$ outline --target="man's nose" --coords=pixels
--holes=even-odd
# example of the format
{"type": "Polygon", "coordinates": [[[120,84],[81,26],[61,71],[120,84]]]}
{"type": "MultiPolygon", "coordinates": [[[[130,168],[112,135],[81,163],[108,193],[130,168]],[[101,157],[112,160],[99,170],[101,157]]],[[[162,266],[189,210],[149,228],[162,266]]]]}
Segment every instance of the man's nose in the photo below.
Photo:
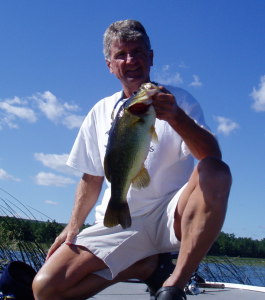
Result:
{"type": "Polygon", "coordinates": [[[135,57],[133,53],[128,53],[127,56],[126,62],[129,63],[134,62],[135,58],[135,57]]]}

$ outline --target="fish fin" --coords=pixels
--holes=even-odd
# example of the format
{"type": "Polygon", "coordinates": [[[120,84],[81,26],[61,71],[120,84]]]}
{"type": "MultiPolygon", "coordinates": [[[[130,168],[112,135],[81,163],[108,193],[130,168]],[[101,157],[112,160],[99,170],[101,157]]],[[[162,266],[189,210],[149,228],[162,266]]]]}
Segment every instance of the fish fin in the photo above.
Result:
{"type": "Polygon", "coordinates": [[[150,129],[151,137],[152,135],[151,139],[154,143],[158,144],[159,142],[157,134],[155,130],[155,128],[153,124],[150,129]]]}
{"type": "Polygon", "coordinates": [[[123,202],[119,205],[113,205],[114,200],[111,198],[108,205],[106,212],[105,211],[104,223],[103,223],[105,227],[109,227],[110,228],[116,226],[120,224],[124,230],[125,229],[131,227],[131,219],[129,207],[127,201],[123,202]]]}
{"type": "Polygon", "coordinates": [[[104,169],[105,175],[108,181],[110,182],[110,174],[109,174],[107,166],[106,159],[104,159],[104,169]]]}
{"type": "Polygon", "coordinates": [[[132,184],[132,188],[136,190],[140,190],[141,188],[145,188],[150,184],[151,180],[150,175],[144,165],[136,177],[133,179],[132,184]]]}

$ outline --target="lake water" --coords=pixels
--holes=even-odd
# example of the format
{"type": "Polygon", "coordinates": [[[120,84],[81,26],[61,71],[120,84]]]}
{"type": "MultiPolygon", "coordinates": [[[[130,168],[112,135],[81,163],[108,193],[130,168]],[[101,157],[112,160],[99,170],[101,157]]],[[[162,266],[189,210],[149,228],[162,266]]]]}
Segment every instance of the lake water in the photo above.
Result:
{"type": "Polygon", "coordinates": [[[228,258],[222,259],[218,258],[213,261],[207,260],[200,265],[198,272],[199,275],[208,281],[226,282],[244,284],[260,286],[265,286],[265,265],[263,260],[239,259],[235,262],[233,258],[228,258]]]}

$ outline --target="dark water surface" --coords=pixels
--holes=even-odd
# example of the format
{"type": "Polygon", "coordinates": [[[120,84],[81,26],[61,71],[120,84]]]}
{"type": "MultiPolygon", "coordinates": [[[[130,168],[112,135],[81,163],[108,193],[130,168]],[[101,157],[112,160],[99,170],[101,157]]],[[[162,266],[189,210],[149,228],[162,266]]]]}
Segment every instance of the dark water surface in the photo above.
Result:
{"type": "Polygon", "coordinates": [[[265,265],[262,259],[253,261],[253,260],[244,259],[235,262],[227,258],[223,261],[217,260],[214,262],[209,261],[201,263],[198,272],[203,278],[209,281],[225,282],[243,284],[259,286],[265,286],[265,265]]]}

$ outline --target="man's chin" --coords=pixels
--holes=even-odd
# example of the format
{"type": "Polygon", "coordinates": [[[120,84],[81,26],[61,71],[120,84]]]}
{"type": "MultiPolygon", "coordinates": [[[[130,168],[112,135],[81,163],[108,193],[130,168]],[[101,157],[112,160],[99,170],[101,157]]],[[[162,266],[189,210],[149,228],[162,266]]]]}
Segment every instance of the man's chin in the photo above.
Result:
{"type": "Polygon", "coordinates": [[[132,84],[138,85],[140,87],[141,84],[145,83],[150,82],[150,80],[148,77],[147,79],[142,77],[127,77],[127,81],[132,84]]]}

